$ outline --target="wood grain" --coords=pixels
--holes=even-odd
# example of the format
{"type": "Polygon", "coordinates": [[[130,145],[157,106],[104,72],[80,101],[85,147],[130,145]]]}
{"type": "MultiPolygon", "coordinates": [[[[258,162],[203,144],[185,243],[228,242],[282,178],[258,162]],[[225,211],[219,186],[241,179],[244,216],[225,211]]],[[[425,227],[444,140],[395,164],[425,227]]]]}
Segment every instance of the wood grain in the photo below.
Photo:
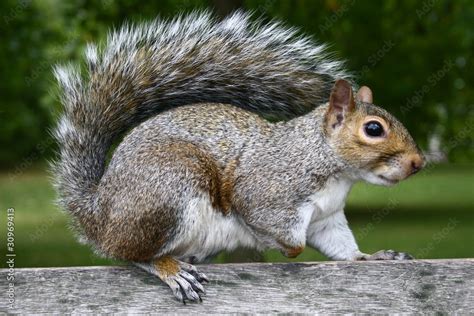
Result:
{"type": "Polygon", "coordinates": [[[15,270],[15,289],[16,309],[9,309],[5,295],[8,287],[6,269],[0,270],[0,313],[83,313],[87,312],[98,313],[114,312],[133,313],[186,313],[190,312],[211,313],[245,312],[252,313],[292,312],[313,313],[353,313],[423,313],[427,312],[452,313],[457,312],[474,313],[474,259],[457,259],[453,260],[424,260],[402,261],[294,263],[285,264],[266,263],[203,265],[197,267],[212,280],[206,287],[207,295],[202,303],[190,303],[184,305],[173,298],[169,289],[156,278],[134,267],[25,268],[15,270]]]}

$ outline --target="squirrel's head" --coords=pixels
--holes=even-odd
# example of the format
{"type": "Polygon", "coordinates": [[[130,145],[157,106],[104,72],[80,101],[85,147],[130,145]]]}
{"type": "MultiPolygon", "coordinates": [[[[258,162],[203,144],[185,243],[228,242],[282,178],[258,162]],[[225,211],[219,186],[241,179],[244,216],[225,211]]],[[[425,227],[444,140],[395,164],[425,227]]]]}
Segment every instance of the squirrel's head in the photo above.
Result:
{"type": "Polygon", "coordinates": [[[324,122],[326,136],[334,151],[349,165],[355,176],[373,184],[386,185],[392,185],[406,178],[420,170],[424,165],[424,157],[405,127],[394,117],[381,108],[372,104],[372,91],[367,87],[361,87],[354,98],[351,84],[344,80],[337,80],[332,90],[324,122]]]}

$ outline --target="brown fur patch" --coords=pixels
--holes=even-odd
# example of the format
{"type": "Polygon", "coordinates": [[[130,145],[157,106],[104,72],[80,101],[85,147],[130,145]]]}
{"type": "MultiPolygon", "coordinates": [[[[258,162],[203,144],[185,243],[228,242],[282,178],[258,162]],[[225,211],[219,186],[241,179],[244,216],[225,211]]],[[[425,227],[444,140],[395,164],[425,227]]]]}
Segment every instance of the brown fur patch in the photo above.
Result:
{"type": "Polygon", "coordinates": [[[221,173],[213,157],[193,144],[180,142],[169,144],[170,148],[174,153],[178,153],[178,157],[182,158],[182,162],[190,171],[199,176],[199,186],[205,191],[209,192],[210,198],[213,208],[221,210],[224,215],[229,214],[232,206],[232,198],[234,187],[234,173],[238,163],[238,159],[232,160],[221,173]]]}
{"type": "Polygon", "coordinates": [[[176,223],[175,219],[166,218],[167,224],[164,226],[163,219],[157,216],[164,213],[158,210],[152,211],[148,210],[139,214],[133,213],[124,214],[123,216],[109,216],[104,226],[104,230],[99,241],[101,250],[107,254],[119,259],[142,262],[148,261],[153,257],[166,241],[166,237],[167,233],[176,223]]]}
{"type": "Polygon", "coordinates": [[[180,269],[179,264],[177,260],[169,256],[165,256],[154,261],[154,265],[157,271],[160,278],[166,278],[170,276],[175,275],[179,272],[180,269]]]}
{"type": "Polygon", "coordinates": [[[304,246],[297,246],[299,247],[288,248],[286,251],[286,256],[289,258],[295,258],[300,254],[302,253],[305,248],[304,246]]]}
{"type": "Polygon", "coordinates": [[[220,190],[220,205],[224,214],[226,215],[230,213],[232,205],[232,201],[234,189],[235,179],[235,170],[238,164],[238,160],[236,159],[230,162],[225,168],[223,172],[222,178],[222,182],[220,190]]]}
{"type": "Polygon", "coordinates": [[[214,160],[212,156],[202,150],[194,144],[183,142],[175,142],[169,144],[167,149],[173,152],[183,165],[196,176],[195,178],[198,182],[198,186],[204,191],[209,193],[212,206],[216,209],[222,210],[226,215],[229,209],[228,207],[229,203],[226,199],[223,203],[221,190],[222,186],[222,181],[220,172],[215,160],[214,160]]]}
{"type": "Polygon", "coordinates": [[[296,246],[292,246],[280,240],[277,240],[278,244],[282,247],[282,252],[286,257],[290,258],[294,258],[296,257],[304,251],[305,247],[304,245],[296,246]]]}

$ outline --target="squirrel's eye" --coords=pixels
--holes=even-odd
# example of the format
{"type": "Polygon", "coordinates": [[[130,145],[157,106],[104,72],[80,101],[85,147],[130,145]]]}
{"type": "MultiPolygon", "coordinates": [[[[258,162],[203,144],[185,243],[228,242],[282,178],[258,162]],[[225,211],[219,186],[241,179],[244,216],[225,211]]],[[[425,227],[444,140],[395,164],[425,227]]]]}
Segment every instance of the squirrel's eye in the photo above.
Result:
{"type": "Polygon", "coordinates": [[[384,129],[380,122],[374,121],[369,121],[369,122],[365,124],[364,130],[367,136],[372,137],[380,137],[384,135],[384,129]]]}

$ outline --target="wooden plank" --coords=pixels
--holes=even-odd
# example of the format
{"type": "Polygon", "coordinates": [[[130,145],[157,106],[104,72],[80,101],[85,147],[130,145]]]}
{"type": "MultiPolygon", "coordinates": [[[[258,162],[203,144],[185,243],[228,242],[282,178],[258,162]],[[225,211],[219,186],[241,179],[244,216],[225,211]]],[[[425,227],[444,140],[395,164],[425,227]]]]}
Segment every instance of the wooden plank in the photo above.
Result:
{"type": "MultiPolygon", "coordinates": [[[[200,270],[207,274],[211,281],[206,287],[207,295],[202,303],[189,303],[185,305],[175,300],[166,286],[157,279],[134,267],[30,268],[16,270],[15,298],[17,307],[12,310],[8,308],[8,301],[2,297],[0,301],[0,312],[41,313],[45,312],[70,313],[100,312],[157,313],[195,312],[208,313],[244,312],[255,313],[292,312],[312,313],[316,312],[359,313],[371,312],[384,313],[422,313],[429,312],[450,313],[459,312],[466,313],[474,311],[474,259],[459,259],[455,260],[437,260],[298,263],[281,264],[267,263],[200,265],[200,270]]],[[[1,296],[7,293],[8,284],[6,280],[8,270],[2,269],[0,273],[1,296]]]]}

